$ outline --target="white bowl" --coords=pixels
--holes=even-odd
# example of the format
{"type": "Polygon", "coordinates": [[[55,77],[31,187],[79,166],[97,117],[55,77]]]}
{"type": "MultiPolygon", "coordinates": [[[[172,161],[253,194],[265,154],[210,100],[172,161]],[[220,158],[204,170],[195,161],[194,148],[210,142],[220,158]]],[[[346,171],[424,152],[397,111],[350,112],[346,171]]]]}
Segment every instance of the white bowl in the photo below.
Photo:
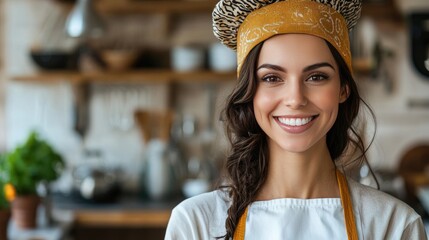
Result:
{"type": "Polygon", "coordinates": [[[209,51],[209,66],[212,70],[221,72],[225,72],[232,71],[236,70],[237,64],[237,60],[236,53],[232,50],[228,48],[224,45],[220,43],[215,43],[210,46],[209,51]]]}
{"type": "Polygon", "coordinates": [[[205,59],[204,49],[196,46],[177,46],[172,49],[171,56],[171,62],[172,68],[176,71],[184,72],[185,71],[193,71],[202,69],[204,66],[204,57],[205,59]]]}
{"type": "Polygon", "coordinates": [[[189,179],[185,181],[182,187],[183,194],[188,198],[191,197],[198,195],[205,192],[209,191],[210,187],[210,185],[208,181],[203,179],[189,179]]]}

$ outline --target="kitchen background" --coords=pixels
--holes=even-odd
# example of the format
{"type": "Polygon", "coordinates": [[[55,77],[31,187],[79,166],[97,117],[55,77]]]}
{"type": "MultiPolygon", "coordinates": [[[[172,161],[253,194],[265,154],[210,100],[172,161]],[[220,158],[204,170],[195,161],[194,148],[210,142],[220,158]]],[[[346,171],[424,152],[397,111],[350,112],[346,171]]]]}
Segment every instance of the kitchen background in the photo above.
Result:
{"type": "MultiPolygon", "coordinates": [[[[40,229],[25,231],[18,230],[11,226],[10,238],[39,237],[45,239],[95,239],[135,239],[139,236],[152,236],[147,239],[162,239],[163,232],[171,207],[185,197],[209,190],[216,184],[227,148],[220,118],[222,104],[234,85],[235,53],[218,45],[212,33],[210,12],[216,2],[209,0],[156,1],[142,0],[94,0],[92,33],[75,39],[66,33],[66,19],[77,5],[92,1],[30,0],[2,0],[0,4],[1,31],[0,94],[0,152],[8,151],[24,141],[33,129],[58,150],[67,162],[67,167],[58,181],[53,184],[54,199],[53,208],[62,214],[55,221],[68,223],[60,226],[41,224],[40,229]],[[100,199],[92,199],[76,186],[76,179],[94,169],[114,175],[120,184],[121,196],[127,196],[126,200],[99,195],[100,199]],[[50,70],[36,62],[41,54],[54,53],[72,54],[65,66],[50,70]],[[157,154],[167,149],[171,154],[164,160],[157,154]],[[169,143],[166,149],[162,142],[169,143]]],[[[362,21],[351,34],[356,78],[364,98],[374,111],[377,122],[377,133],[368,154],[370,163],[378,178],[381,189],[407,200],[419,195],[406,192],[417,186],[414,180],[400,177],[404,171],[424,172],[424,163],[429,161],[429,62],[425,63],[429,56],[429,0],[368,0],[364,2],[362,21]],[[411,170],[401,161],[421,145],[417,159],[420,167],[411,170]]],[[[364,115],[361,124],[367,127],[367,141],[371,139],[375,125],[364,115]]],[[[364,167],[360,172],[361,182],[376,186],[364,167]]],[[[427,215],[422,202],[410,201],[423,217],[427,215]]]]}

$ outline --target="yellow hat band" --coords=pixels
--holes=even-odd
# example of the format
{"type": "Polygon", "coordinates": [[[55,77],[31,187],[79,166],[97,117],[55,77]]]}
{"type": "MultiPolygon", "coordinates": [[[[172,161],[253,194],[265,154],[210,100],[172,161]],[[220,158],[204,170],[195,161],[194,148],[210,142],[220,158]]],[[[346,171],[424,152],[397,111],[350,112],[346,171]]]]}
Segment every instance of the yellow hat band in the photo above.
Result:
{"type": "Polygon", "coordinates": [[[240,71],[243,61],[252,49],[261,42],[275,35],[290,33],[300,33],[312,35],[325,39],[333,45],[341,55],[345,61],[350,71],[352,71],[350,45],[347,24],[342,15],[329,6],[316,2],[308,0],[287,0],[268,5],[254,11],[249,14],[241,25],[238,31],[237,42],[237,52],[238,72],[240,71]]]}

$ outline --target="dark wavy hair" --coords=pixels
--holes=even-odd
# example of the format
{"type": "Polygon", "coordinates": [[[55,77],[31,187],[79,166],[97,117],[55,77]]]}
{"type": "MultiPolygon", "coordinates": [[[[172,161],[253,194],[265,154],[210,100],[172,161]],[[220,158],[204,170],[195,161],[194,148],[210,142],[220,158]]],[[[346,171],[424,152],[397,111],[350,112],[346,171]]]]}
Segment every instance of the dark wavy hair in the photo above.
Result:
{"type": "MultiPolygon", "coordinates": [[[[259,54],[264,43],[260,43],[249,53],[243,64],[239,73],[238,82],[228,99],[222,117],[225,122],[226,133],[231,145],[230,153],[226,161],[226,184],[220,188],[226,190],[232,202],[228,210],[225,224],[226,230],[226,235],[219,238],[231,239],[237,226],[239,219],[249,204],[255,199],[256,195],[267,178],[269,159],[268,152],[267,137],[256,121],[253,109],[253,100],[257,87],[256,71],[259,54]]],[[[358,167],[365,162],[367,163],[366,154],[367,149],[356,125],[354,124],[362,103],[368,108],[371,115],[375,120],[373,112],[360,96],[355,82],[345,62],[339,53],[330,43],[326,42],[338,65],[341,87],[348,86],[349,91],[347,100],[339,105],[338,116],[333,126],[327,134],[327,145],[332,159],[335,163],[347,152],[360,152],[356,158],[350,158],[341,161],[345,166],[354,162],[358,167]]]]}

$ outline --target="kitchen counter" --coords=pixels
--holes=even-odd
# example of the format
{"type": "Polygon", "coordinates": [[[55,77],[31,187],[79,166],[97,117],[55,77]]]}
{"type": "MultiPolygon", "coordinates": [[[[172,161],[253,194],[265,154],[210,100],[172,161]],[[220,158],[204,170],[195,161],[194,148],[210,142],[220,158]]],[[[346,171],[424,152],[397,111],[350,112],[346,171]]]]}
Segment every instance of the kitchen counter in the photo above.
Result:
{"type": "MultiPolygon", "coordinates": [[[[8,236],[10,240],[29,240],[33,239],[56,240],[67,239],[75,228],[88,229],[107,229],[101,232],[114,229],[154,229],[161,230],[161,236],[166,227],[172,210],[183,198],[179,198],[163,201],[151,201],[136,195],[122,195],[117,201],[109,203],[95,203],[87,201],[74,197],[62,194],[53,194],[51,200],[51,217],[54,223],[49,225],[44,205],[41,205],[38,210],[37,229],[25,230],[18,229],[12,219],[10,222],[8,236]]],[[[133,230],[127,230],[128,233],[133,230]]]]}
{"type": "Polygon", "coordinates": [[[183,199],[179,198],[163,201],[153,201],[145,199],[137,195],[122,195],[117,201],[109,203],[96,203],[90,202],[70,196],[58,194],[54,194],[52,198],[52,206],[54,217],[58,215],[71,214],[74,224],[80,225],[91,226],[89,225],[98,226],[139,227],[156,227],[165,228],[168,222],[172,209],[183,199]]]}

